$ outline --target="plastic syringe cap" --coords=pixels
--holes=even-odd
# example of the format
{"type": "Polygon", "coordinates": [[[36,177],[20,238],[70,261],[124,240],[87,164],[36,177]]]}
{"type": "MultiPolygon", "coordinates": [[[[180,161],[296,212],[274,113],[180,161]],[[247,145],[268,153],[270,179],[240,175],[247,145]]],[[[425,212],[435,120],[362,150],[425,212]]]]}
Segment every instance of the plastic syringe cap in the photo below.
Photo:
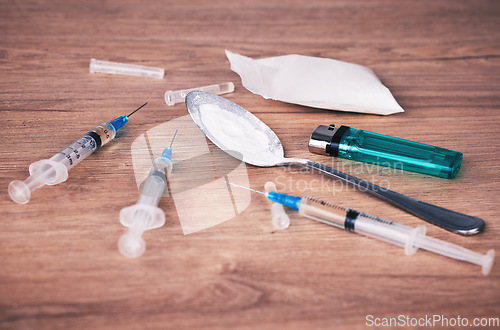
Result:
{"type": "Polygon", "coordinates": [[[128,123],[128,117],[126,116],[120,116],[109,123],[115,128],[116,131],[122,127],[126,124],[128,123]]]}

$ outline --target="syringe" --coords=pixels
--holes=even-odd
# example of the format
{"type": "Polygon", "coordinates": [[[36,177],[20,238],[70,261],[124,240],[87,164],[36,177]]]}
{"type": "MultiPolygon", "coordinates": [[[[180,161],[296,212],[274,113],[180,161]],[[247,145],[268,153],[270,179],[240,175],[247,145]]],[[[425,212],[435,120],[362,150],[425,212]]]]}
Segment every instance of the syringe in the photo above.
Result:
{"type": "Polygon", "coordinates": [[[167,177],[171,172],[173,167],[171,162],[172,154],[172,144],[178,131],[176,131],[169,146],[163,150],[161,156],[155,159],[151,170],[141,190],[137,204],[123,208],[120,212],[120,221],[123,226],[130,228],[128,232],[120,237],[118,244],[119,251],[125,256],[129,258],[135,258],[141,256],[145,251],[146,245],[142,236],[144,231],[158,228],[164,225],[165,221],[165,215],[163,211],[157,207],[160,199],[167,186],[167,177]]]}
{"type": "Polygon", "coordinates": [[[495,253],[492,248],[484,255],[472,251],[460,246],[434,238],[425,235],[426,230],[425,226],[419,226],[415,228],[397,223],[330,203],[310,196],[300,197],[288,195],[283,193],[271,192],[266,193],[231,183],[231,185],[253,191],[264,195],[270,200],[299,211],[300,215],[310,218],[329,225],[358,233],[390,243],[405,248],[405,253],[409,255],[414,253],[420,248],[452,258],[476,264],[482,266],[482,274],[488,275],[493,265],[495,253]]]}
{"type": "Polygon", "coordinates": [[[49,159],[41,160],[31,164],[29,168],[30,175],[25,181],[15,180],[10,183],[8,189],[9,194],[12,200],[19,204],[25,204],[29,202],[32,191],[36,190],[44,185],[54,185],[66,181],[68,177],[68,170],[79,163],[99,148],[103,146],[116,137],[116,131],[122,127],[128,122],[128,118],[147,104],[147,102],[126,116],[121,116],[110,122],[104,122],[82,136],[67,147],[49,159]]]}

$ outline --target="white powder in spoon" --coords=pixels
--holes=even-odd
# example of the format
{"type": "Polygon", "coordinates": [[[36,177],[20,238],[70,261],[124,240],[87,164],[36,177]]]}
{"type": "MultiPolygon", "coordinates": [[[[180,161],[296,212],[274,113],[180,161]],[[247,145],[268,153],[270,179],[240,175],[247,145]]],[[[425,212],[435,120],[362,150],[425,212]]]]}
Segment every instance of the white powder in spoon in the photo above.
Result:
{"type": "Polygon", "coordinates": [[[264,155],[269,153],[268,147],[270,142],[268,136],[257,127],[250,120],[235,113],[222,109],[216,104],[203,104],[198,108],[201,115],[201,120],[207,131],[211,136],[212,141],[223,150],[237,151],[243,155],[243,161],[253,163],[264,155]]]}

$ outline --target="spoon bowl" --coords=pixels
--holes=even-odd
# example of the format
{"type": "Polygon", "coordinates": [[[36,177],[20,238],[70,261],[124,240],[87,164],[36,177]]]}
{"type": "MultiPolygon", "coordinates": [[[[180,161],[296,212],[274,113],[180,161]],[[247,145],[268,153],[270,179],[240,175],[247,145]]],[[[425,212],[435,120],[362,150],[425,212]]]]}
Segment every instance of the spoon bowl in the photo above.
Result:
{"type": "Polygon", "coordinates": [[[243,161],[254,166],[265,167],[278,166],[284,159],[284,149],[277,135],[264,123],[254,115],[240,106],[222,97],[212,97],[217,95],[199,91],[195,91],[188,94],[186,98],[186,104],[193,120],[204,134],[218,147],[243,161]],[[240,143],[235,143],[235,139],[240,139],[240,143]],[[233,155],[232,151],[238,151],[233,155]],[[239,150],[235,150],[236,146],[239,150]]]}

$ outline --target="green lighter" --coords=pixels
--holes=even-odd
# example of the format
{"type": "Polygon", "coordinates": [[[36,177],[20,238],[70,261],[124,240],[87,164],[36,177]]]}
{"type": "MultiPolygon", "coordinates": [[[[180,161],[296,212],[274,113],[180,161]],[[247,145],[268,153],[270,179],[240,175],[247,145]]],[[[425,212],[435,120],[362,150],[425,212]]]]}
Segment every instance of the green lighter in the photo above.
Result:
{"type": "Polygon", "coordinates": [[[339,127],[320,125],[313,131],[309,143],[309,148],[311,152],[380,165],[437,176],[450,179],[454,177],[460,168],[463,156],[461,152],[451,150],[420,143],[358,129],[343,125],[339,127]]]}

